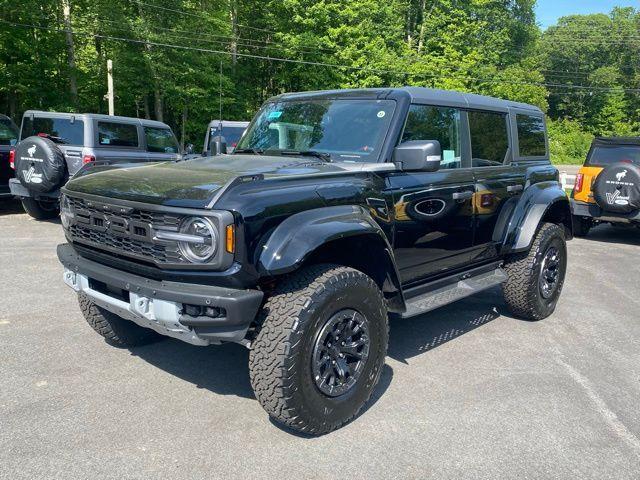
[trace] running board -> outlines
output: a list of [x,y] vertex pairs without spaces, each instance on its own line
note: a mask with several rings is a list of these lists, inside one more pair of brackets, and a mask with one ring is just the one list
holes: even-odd
[[505,282],[508,278],[507,274],[500,267],[496,269],[467,278],[459,280],[454,283],[449,284],[406,300],[406,311],[402,315],[403,319],[428,312],[479,292],[493,287]]

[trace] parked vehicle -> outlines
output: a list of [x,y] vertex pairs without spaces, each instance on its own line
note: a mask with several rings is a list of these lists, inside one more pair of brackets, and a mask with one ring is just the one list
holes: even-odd
[[7,197],[11,197],[11,193],[9,189],[9,179],[13,177],[13,171],[10,167],[10,159],[11,153],[17,142],[19,134],[18,129],[11,119],[4,115],[0,115],[0,198]]
[[640,137],[626,138],[599,138],[594,139],[584,164],[577,175],[571,199],[571,205],[574,218],[574,231],[577,236],[586,236],[591,228],[600,223],[605,223],[640,226]]
[[[205,137],[203,151],[203,156],[209,156],[221,153],[232,153],[245,130],[250,122],[240,121],[216,120],[212,120],[208,125]],[[220,152],[214,145],[217,137],[223,137],[226,143],[226,152]]]
[[106,168],[86,169],[63,188],[62,221],[68,243],[58,246],[58,256],[64,267],[64,281],[78,293],[80,307],[88,323],[113,346],[130,347],[168,336],[199,346],[233,341],[250,347],[249,364],[251,384],[261,405],[278,422],[310,434],[325,434],[351,420],[369,399],[383,369],[388,341],[388,312],[410,318],[479,292],[502,284],[506,303],[515,315],[528,320],[540,320],[553,313],[564,283],[567,261],[566,241],[572,234],[570,205],[555,168],[550,164],[544,114],[536,107],[482,96],[421,88],[394,88],[284,94],[268,100],[252,122],[233,155],[117,171]]
[[11,193],[20,198],[27,213],[37,219],[53,218],[59,214],[59,203],[60,187],[87,163],[117,164],[121,165],[161,161],[175,161],[181,158],[180,147],[170,127],[162,122],[134,118],[93,114],[80,114],[34,111],[27,111],[23,116],[18,145],[15,150],[15,178],[10,181]]

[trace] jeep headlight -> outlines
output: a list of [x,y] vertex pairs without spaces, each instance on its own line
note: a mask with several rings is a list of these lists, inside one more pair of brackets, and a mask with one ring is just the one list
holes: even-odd
[[180,227],[180,239],[178,243],[179,248],[184,257],[193,263],[204,263],[211,259],[217,251],[218,235],[216,227],[208,218],[202,217],[189,217],[184,220]]
[[74,213],[69,200],[66,195],[62,195],[60,202],[61,223],[65,229],[68,229],[74,217]]

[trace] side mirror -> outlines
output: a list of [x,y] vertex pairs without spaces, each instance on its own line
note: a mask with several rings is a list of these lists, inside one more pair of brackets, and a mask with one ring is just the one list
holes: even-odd
[[215,136],[210,139],[209,147],[210,155],[213,156],[227,153],[227,146],[225,138],[222,136]]
[[393,160],[400,170],[407,171],[421,171],[434,172],[439,169],[442,157],[442,153],[440,143],[434,140],[426,141],[419,140],[403,142],[394,149]]
[[193,154],[193,148],[194,148],[193,144],[190,143],[185,146],[185,154]]

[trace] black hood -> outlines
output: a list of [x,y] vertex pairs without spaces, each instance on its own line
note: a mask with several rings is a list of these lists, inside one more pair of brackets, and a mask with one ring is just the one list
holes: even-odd
[[139,202],[171,206],[193,208],[202,208],[206,206],[221,187],[238,176],[251,175],[264,175],[264,178],[294,175],[299,176],[346,171],[337,164],[328,163],[314,159],[280,156],[246,155],[222,155],[213,157],[199,158],[176,163],[168,162],[131,166],[97,166],[83,170],[67,183],[66,188],[69,192],[75,192]]

